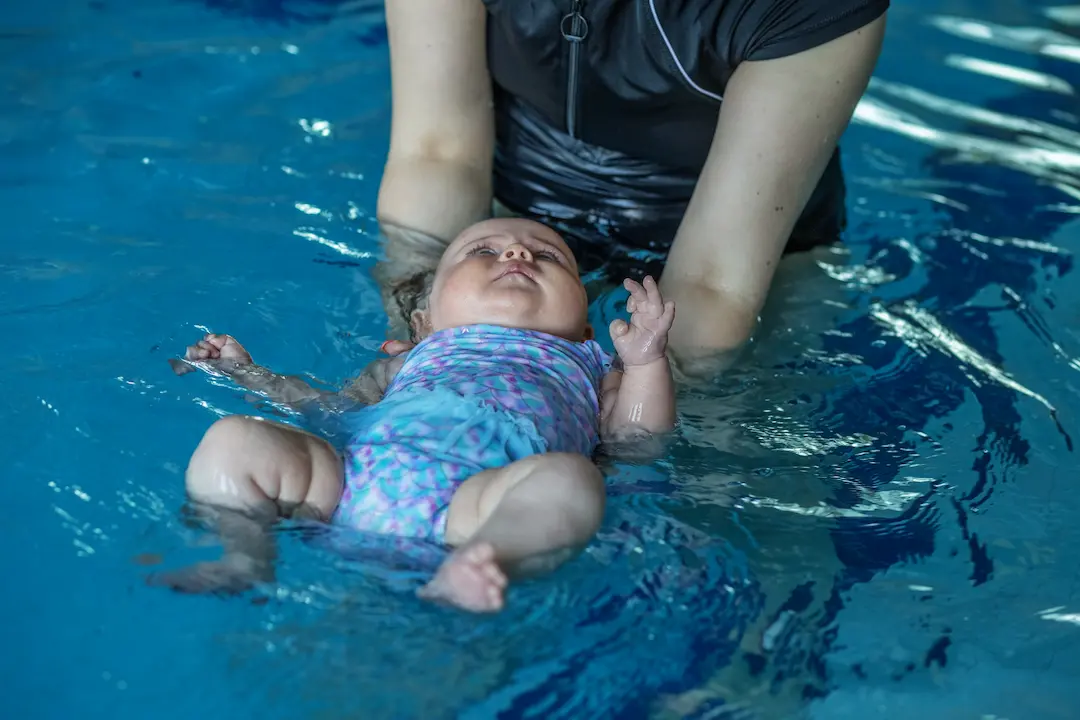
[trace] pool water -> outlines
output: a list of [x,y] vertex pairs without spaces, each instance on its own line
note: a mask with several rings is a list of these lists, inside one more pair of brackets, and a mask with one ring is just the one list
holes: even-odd
[[[0,716],[15,718],[325,718],[554,717],[1073,718],[1079,713],[1080,501],[1074,491],[1080,386],[1080,290],[1072,277],[1080,233],[1080,10],[1037,3],[909,0],[895,3],[877,75],[843,141],[852,218],[844,249],[796,258],[782,274],[763,335],[744,364],[711,387],[686,388],[680,402],[683,426],[672,453],[658,464],[608,463],[611,509],[597,542],[553,576],[515,588],[506,613],[481,619],[422,603],[412,594],[438,557],[428,546],[397,548],[377,538],[284,526],[278,585],[238,599],[179,596],[144,584],[148,573],[216,555],[215,539],[183,519],[183,466],[200,435],[216,417],[239,411],[280,418],[281,410],[197,373],[176,378],[166,362],[208,329],[235,335],[267,366],[337,384],[376,355],[387,322],[372,273],[380,256],[373,210],[388,137],[389,95],[386,36],[379,2],[45,0],[8,6],[0,23],[0,199],[7,220],[0,256],[0,326],[9,348],[0,359],[7,498],[4,526]],[[607,320],[622,297],[609,292],[594,303],[596,320]]]

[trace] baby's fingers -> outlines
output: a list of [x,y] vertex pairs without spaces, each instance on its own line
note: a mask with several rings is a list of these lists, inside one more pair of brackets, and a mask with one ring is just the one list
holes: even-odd
[[216,334],[210,333],[205,336],[202,343],[206,343],[215,349],[219,351],[229,342],[231,338],[228,334]]
[[220,353],[219,349],[209,341],[204,339],[195,344],[188,347],[185,354],[185,359],[190,360],[198,360],[213,359],[219,357]]
[[212,340],[203,340],[198,343],[198,346],[206,350],[209,358],[216,358],[220,356],[221,346],[216,342]]
[[208,351],[199,344],[191,345],[187,347],[184,356],[186,360],[200,360],[208,358]]
[[626,334],[629,330],[629,326],[623,319],[614,319],[609,326],[609,334],[613,339],[618,338]]
[[643,288],[647,297],[647,301],[656,308],[658,314],[665,305],[662,294],[656,281],[650,276],[646,276],[643,280]]
[[627,278],[623,282],[624,287],[630,294],[627,300],[626,308],[628,312],[632,314],[645,305],[648,299],[648,296],[644,288],[634,280]]
[[675,312],[675,302],[672,300],[667,300],[663,306],[663,312],[660,318],[660,324],[664,331],[670,329],[673,323]]
[[630,297],[638,302],[639,304],[644,302],[648,299],[648,295],[644,287],[639,283],[629,278],[625,279],[623,284],[626,290],[630,293]]
[[631,295],[627,302],[627,310],[632,314],[641,313],[649,317],[660,317],[664,310],[664,304],[662,296],[655,280],[650,276],[646,276],[643,280],[643,284],[639,284],[629,279],[624,282],[624,286],[630,291]]

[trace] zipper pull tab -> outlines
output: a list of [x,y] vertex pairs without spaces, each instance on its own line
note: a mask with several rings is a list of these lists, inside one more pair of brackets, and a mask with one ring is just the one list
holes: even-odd
[[564,39],[572,43],[580,43],[586,38],[589,30],[588,24],[581,11],[584,5],[584,0],[574,0],[570,12],[563,16],[560,25],[560,31]]

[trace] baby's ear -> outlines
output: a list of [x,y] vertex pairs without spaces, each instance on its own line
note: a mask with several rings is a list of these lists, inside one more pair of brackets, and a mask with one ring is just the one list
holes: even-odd
[[431,334],[431,327],[430,318],[426,310],[414,310],[410,316],[410,326],[413,342],[419,342]]

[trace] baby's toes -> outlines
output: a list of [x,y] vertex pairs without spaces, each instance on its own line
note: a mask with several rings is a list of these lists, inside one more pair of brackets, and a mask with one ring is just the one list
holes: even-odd
[[507,585],[508,581],[505,574],[493,560],[480,566],[480,570],[486,580],[499,589],[504,589]]
[[478,566],[482,566],[490,563],[494,563],[495,555],[494,547],[488,543],[478,543],[465,548],[461,551],[463,559],[470,564]]

